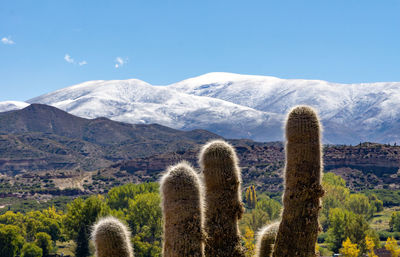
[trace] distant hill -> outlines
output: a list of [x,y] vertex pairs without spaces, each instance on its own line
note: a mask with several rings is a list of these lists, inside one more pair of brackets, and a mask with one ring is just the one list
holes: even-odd
[[[197,157],[201,146],[207,141],[222,137],[204,130],[181,131],[155,124],[145,125],[134,125],[110,120],[106,118],[88,119],[80,118],[53,107],[40,104],[33,104],[23,109],[0,113],[0,173],[10,174],[57,170],[74,170],[79,169],[89,171],[101,169],[127,172],[140,181],[156,180],[165,168],[181,160],[187,160],[197,167]],[[353,146],[347,145],[325,145],[324,150],[324,163],[326,171],[332,171],[346,179],[350,187],[355,190],[370,188],[399,188],[400,147],[373,143],[364,143]],[[284,165],[284,148],[281,142],[260,143],[249,140],[234,140],[228,140],[234,145],[239,156],[245,185],[256,184],[261,190],[278,191],[282,189],[282,169]]]
[[148,156],[162,152],[183,151],[203,143],[211,139],[222,137],[204,130],[180,131],[156,124],[144,125],[135,125],[113,121],[106,118],[88,119],[80,118],[50,106],[39,104],[33,104],[21,110],[0,113],[0,171],[9,171],[82,168],[86,170],[92,170],[109,165],[116,161]]

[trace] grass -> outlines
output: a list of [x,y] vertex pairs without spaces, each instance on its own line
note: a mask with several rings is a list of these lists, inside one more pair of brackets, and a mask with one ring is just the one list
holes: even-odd
[[400,206],[395,206],[397,207],[386,208],[381,212],[375,214],[370,223],[371,228],[377,231],[388,231],[389,229],[389,223],[391,218],[391,214],[395,211],[400,211]]
[[56,245],[57,249],[57,252],[55,252],[59,255],[63,254],[65,256],[69,256],[67,255],[74,256],[75,256],[74,251],[75,247],[75,243],[73,241],[61,242],[57,241]]

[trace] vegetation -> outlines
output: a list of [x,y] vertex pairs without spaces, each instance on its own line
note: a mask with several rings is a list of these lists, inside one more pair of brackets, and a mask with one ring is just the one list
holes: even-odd
[[75,256],[90,256],[89,233],[93,224],[102,216],[113,215],[125,221],[134,234],[133,243],[135,250],[136,256],[160,256],[161,250],[162,218],[157,183],[145,183],[140,185],[128,184],[114,188],[106,195],[95,195],[85,198],[81,197],[77,198],[68,204],[65,212],[57,210],[54,206],[40,211],[30,211],[25,213],[8,211],[0,216],[0,257],[27,256],[45,256],[56,251],[56,243],[71,240],[75,241]]

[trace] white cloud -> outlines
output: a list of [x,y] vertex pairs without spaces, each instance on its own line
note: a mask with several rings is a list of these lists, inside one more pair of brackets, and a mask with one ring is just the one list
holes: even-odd
[[12,45],[16,43],[11,39],[10,35],[9,37],[3,37],[1,40],[2,43],[6,45]]
[[78,63],[80,67],[81,66],[85,65],[88,63],[85,61],[85,60]]
[[119,68],[123,66],[127,63],[128,59],[129,58],[116,57],[115,62],[116,62],[115,64],[115,68]]
[[74,59],[68,54],[65,54],[64,59],[66,62],[70,63],[74,63]]

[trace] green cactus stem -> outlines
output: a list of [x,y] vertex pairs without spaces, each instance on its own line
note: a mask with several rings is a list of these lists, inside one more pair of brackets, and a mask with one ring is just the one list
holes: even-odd
[[207,234],[205,249],[205,256],[210,257],[244,257],[244,250],[241,244],[241,238],[238,226],[238,221],[241,217],[243,213],[243,207],[240,190],[241,178],[240,170],[238,166],[238,160],[235,152],[232,146],[223,141],[217,140],[209,143],[204,146],[200,155],[200,165],[202,169],[204,177],[205,193],[205,203],[206,207],[205,214],[205,230]]
[[94,225],[92,233],[92,239],[93,239],[96,251],[95,256],[98,257],[132,257],[134,256],[130,240],[130,233],[124,224],[117,219],[112,217],[107,217],[101,219]]
[[272,257],[273,250],[275,241],[279,226],[279,222],[277,222],[268,225],[262,228],[258,234],[257,238],[256,251],[256,256],[259,257]]
[[200,257],[204,257],[204,233],[202,228],[203,214],[201,188],[200,182],[198,176],[188,163],[182,162],[170,168],[164,175],[161,180],[161,189],[162,205],[164,224],[163,249],[163,257],[183,257],[187,256]]
[[320,199],[323,195],[323,190],[321,185],[322,169],[321,138],[320,134],[321,128],[318,118],[314,110],[307,106],[298,106],[291,110],[288,116],[286,126],[286,154],[285,177],[285,190],[283,198],[283,206],[284,208],[281,221],[275,243],[273,257],[312,257],[316,256],[315,247],[319,230],[318,216],[320,208]]

